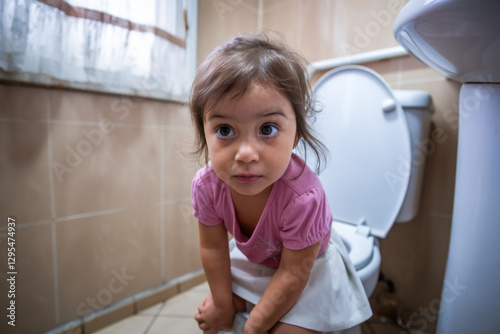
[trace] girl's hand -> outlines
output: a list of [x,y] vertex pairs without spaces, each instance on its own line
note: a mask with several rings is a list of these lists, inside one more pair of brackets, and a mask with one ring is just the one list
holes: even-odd
[[198,308],[198,312],[195,316],[195,319],[198,323],[199,327],[203,332],[203,334],[217,334],[221,329],[230,330],[233,324],[235,313],[234,309],[231,304],[226,308],[220,307],[214,304],[212,295],[210,294],[205,300]]

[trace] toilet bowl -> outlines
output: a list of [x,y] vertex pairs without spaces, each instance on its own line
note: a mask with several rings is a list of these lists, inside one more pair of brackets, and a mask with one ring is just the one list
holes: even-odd
[[[353,65],[340,67],[325,74],[313,87],[312,93],[316,103],[315,108],[321,110],[312,125],[318,138],[329,150],[327,166],[319,175],[333,215],[333,228],[343,241],[352,262],[368,296],[372,294],[378,281],[381,259],[378,238],[385,238],[394,222],[409,222],[417,215],[426,156],[429,155],[429,138],[432,101],[429,93],[423,91],[405,90],[391,90],[382,77],[368,68]],[[241,333],[248,314],[244,312],[236,316],[232,333]],[[296,152],[307,156],[307,163],[314,171],[317,163],[308,152]],[[345,334],[361,333],[360,326],[337,332]]]

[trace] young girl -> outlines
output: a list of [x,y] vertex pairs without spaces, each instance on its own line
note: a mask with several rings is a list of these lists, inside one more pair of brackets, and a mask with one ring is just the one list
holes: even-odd
[[[371,313],[367,298],[342,242],[331,228],[332,217],[324,191],[318,179],[301,158],[291,152],[300,142],[312,149],[319,163],[324,147],[312,134],[306,119],[314,113],[309,97],[304,61],[299,55],[263,34],[250,34],[236,37],[213,51],[198,69],[193,86],[190,109],[197,131],[198,153],[206,156],[207,165],[198,171],[193,181],[192,190],[193,213],[199,219],[200,249],[202,262],[211,293],[199,308],[195,318],[204,334],[218,333],[220,329],[231,329],[236,311],[250,310],[244,333],[315,333],[349,328],[369,318]],[[233,235],[237,247],[229,251],[227,231]]]

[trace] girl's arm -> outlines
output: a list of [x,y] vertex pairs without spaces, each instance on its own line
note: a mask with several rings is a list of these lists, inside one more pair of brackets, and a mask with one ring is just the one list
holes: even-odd
[[288,312],[298,299],[304,288],[308,280],[310,272],[317,256],[322,241],[318,241],[317,243],[302,250],[292,250],[283,248],[280,265],[272,278],[261,299],[252,310],[247,321],[245,328],[245,333],[266,333]]
[[[202,263],[207,280],[210,287],[211,294],[199,308],[199,312],[195,317],[201,328],[203,323],[207,323],[208,329],[214,329],[216,334],[221,327],[227,328],[231,328],[234,317],[234,311],[232,295],[230,264],[228,240],[228,235],[224,224],[213,226],[209,226],[199,223],[200,251]],[[218,328],[211,328],[214,327],[222,326]]]

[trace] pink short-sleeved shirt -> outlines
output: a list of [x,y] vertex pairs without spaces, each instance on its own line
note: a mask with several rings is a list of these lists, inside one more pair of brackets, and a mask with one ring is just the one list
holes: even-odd
[[304,166],[303,160],[293,153],[290,164],[282,177],[274,183],[268,200],[258,223],[250,238],[243,234],[238,225],[230,192],[230,187],[216,175],[210,164],[200,169],[193,180],[192,189],[192,196],[193,214],[203,224],[213,226],[223,223],[228,231],[234,236],[237,247],[251,262],[273,267],[278,267],[280,262],[282,247],[294,250],[299,250],[312,245],[322,240],[319,255],[325,249],[330,238],[332,217],[325,193],[319,180],[309,167],[305,166],[303,173],[297,178]]

